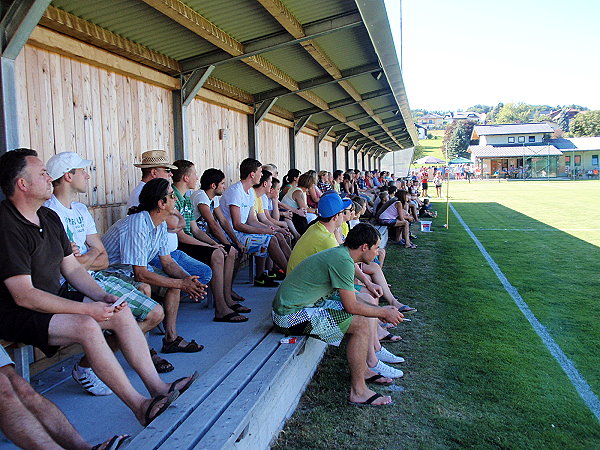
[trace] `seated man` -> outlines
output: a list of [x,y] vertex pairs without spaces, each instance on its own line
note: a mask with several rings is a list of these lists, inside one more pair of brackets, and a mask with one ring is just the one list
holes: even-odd
[[378,318],[395,325],[401,321],[402,315],[397,309],[391,306],[380,307],[358,300],[355,294],[354,285],[355,263],[362,262],[369,263],[375,258],[379,244],[379,233],[369,224],[360,224],[350,231],[344,245],[319,252],[305,259],[290,272],[282,283],[273,301],[273,322],[281,332],[294,335],[301,334],[311,336],[332,345],[339,345],[345,333],[350,335],[347,348],[347,354],[351,375],[351,385],[349,401],[354,404],[386,405],[392,402],[391,397],[379,395],[368,388],[365,379],[373,376],[366,363],[376,330]]
[[[83,159],[74,152],[62,152],[49,159],[47,163],[48,173],[53,179],[54,194],[44,205],[57,213],[69,238],[76,260],[85,267],[100,287],[109,293],[118,296],[127,296],[127,302],[143,333],[151,330],[163,320],[164,314],[162,307],[149,297],[150,289],[149,285],[142,285],[139,291],[129,283],[115,277],[108,276],[101,271],[108,267],[108,257],[97,232],[93,218],[84,204],[75,201],[79,193],[84,193],[90,177],[84,169],[93,162]],[[74,379],[91,395],[108,395],[112,392],[95,376],[86,355],[75,365],[72,374]],[[160,358],[152,348],[150,352],[158,372],[163,373],[173,370],[173,366],[167,361]],[[75,290],[61,278],[62,289]],[[111,348],[115,348],[116,342],[112,336],[108,341]]]
[[[26,148],[7,152],[0,157],[0,185],[7,200],[0,202],[0,253],[10,262],[0,265],[0,315],[0,338],[39,347],[48,357],[54,355],[60,346],[78,343],[82,346],[96,374],[132,411],[139,422],[145,427],[160,414],[197,378],[197,374],[166,385],[160,378],[147,351],[138,351],[148,346],[126,302],[113,306],[119,298],[102,290],[72,254],[72,246],[57,215],[51,210],[42,206],[52,195],[52,180],[35,151]],[[146,398],[134,389],[104,338],[105,328],[114,331],[123,354],[132,368],[138,373],[153,398]],[[59,297],[61,272],[67,281],[93,302],[79,302]]]
[[210,282],[210,286],[213,292],[215,300],[215,314],[214,321],[219,322],[241,323],[247,321],[247,317],[239,313],[251,313],[251,309],[235,302],[232,296],[232,288],[235,265],[238,253],[234,247],[228,244],[222,244],[214,240],[199,228],[194,218],[194,208],[187,192],[196,188],[198,177],[194,164],[186,160],[178,160],[173,163],[178,168],[173,171],[173,187],[176,197],[176,208],[186,221],[183,229],[177,233],[178,239],[178,250],[182,251],[199,261],[211,267],[213,276]]
[[[179,352],[190,353],[201,351],[204,347],[193,341],[188,342],[178,335],[176,329],[177,314],[180,301],[180,291],[184,291],[195,299],[202,295],[206,286],[198,281],[198,275],[191,276],[174,261],[168,249],[166,219],[174,213],[176,197],[170,184],[166,179],[156,178],[145,184],[139,196],[139,207],[130,209],[132,214],[116,222],[101,239],[108,254],[109,264],[108,271],[134,278],[138,282],[146,283],[152,286],[167,288],[164,297],[165,321],[165,334],[162,350],[163,354]],[[152,267],[150,262],[157,254],[163,270]]]
[[223,194],[220,201],[220,206],[225,217],[231,225],[239,241],[243,244],[245,251],[256,254],[257,276],[254,281],[255,286],[264,287],[277,287],[278,283],[270,279],[265,273],[266,256],[271,257],[273,261],[280,269],[285,270],[287,263],[287,259],[281,248],[277,239],[272,239],[275,233],[274,229],[265,226],[258,221],[254,212],[255,197],[252,186],[260,181],[262,166],[260,162],[255,159],[247,158],[240,165],[240,181],[230,186]]
[[2,398],[0,405],[0,430],[14,443],[21,448],[32,449],[96,449],[100,450],[113,449],[126,445],[131,438],[127,435],[117,435],[100,444],[93,446],[85,441],[55,404],[39,394],[21,377],[15,372],[12,361],[4,349],[0,346],[0,394]]

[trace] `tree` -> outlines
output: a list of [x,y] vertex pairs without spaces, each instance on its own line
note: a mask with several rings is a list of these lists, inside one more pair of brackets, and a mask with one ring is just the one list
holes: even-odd
[[525,123],[529,122],[531,114],[531,109],[529,105],[522,103],[508,103],[502,106],[498,113],[494,115],[494,123],[498,124],[521,123]]
[[557,118],[557,123],[561,129],[565,132],[569,132],[569,125],[568,110],[567,108],[563,108]]
[[466,112],[467,111],[470,111],[475,112],[481,114],[485,114],[489,113],[492,109],[492,107],[490,106],[478,104],[467,108]]
[[600,111],[587,111],[577,114],[570,122],[570,131],[574,137],[591,137],[600,136]]
[[464,157],[468,157],[468,149],[473,129],[475,125],[475,121],[467,120],[455,120],[447,127],[444,139],[444,147],[447,158]]

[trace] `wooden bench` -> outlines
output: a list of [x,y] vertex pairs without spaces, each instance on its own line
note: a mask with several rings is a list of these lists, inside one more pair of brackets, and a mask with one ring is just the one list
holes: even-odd
[[29,382],[30,380],[30,365],[34,360],[34,351],[32,346],[23,344],[0,340],[0,342],[5,349],[12,350],[12,358],[15,364],[15,369],[17,373]]
[[306,385],[310,380],[326,348],[326,344],[311,338],[299,337],[296,344],[280,344],[282,335],[273,330],[271,326],[258,324],[252,335],[237,345],[212,367],[170,408],[134,438],[127,449],[192,449],[245,448],[249,449],[268,448],[271,441],[294,410]]

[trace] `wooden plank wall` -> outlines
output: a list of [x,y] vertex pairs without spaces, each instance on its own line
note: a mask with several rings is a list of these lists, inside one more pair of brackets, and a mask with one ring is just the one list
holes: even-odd
[[170,91],[44,50],[27,45],[16,60],[17,98],[20,146],[36,149],[45,162],[54,154],[64,151],[75,151],[85,158],[94,161],[89,171],[91,177],[88,191],[80,196],[80,200],[90,206],[97,221],[99,232],[103,232],[125,212],[121,204],[126,203],[129,193],[139,181],[140,171],[132,165],[140,161],[141,152],[152,149],[166,149],[172,156],[173,140],[172,106]]
[[348,164],[350,166],[345,169],[356,169],[354,162],[354,158],[355,150],[350,150],[348,153]]
[[347,146],[343,145],[340,145],[337,149],[337,155],[336,153],[337,159],[337,168],[340,170],[344,171],[347,169],[345,159],[345,157]]
[[[206,102],[196,98],[190,105],[187,114],[188,119],[189,159],[196,164],[199,176],[205,169],[213,167],[220,169],[225,173],[227,185],[239,181],[239,166],[242,160],[249,156],[247,115]],[[219,129],[225,129],[229,131],[228,139],[219,139]]]
[[257,151],[258,159],[264,164],[275,164],[281,176],[285,175],[290,168],[289,147],[289,130],[287,127],[264,120],[258,125],[258,153]]
[[327,140],[323,140],[319,145],[320,169],[325,170],[331,172],[333,171],[333,143]]
[[296,137],[296,157],[297,169],[303,173],[309,170],[313,170],[316,168],[315,159],[315,137],[301,132]]

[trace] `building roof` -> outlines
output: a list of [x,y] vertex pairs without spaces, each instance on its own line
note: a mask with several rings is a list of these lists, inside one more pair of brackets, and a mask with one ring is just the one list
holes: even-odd
[[479,125],[474,127],[473,134],[473,138],[476,139],[480,136],[487,135],[504,135],[523,134],[546,133],[551,133],[555,130],[546,123],[528,123],[524,124],[509,124],[487,125]]
[[432,113],[428,113],[430,114],[426,114],[420,117],[419,119],[442,119],[442,116],[438,114]]
[[473,156],[478,158],[491,157],[513,157],[546,156],[550,155],[557,156],[563,155],[561,151],[553,145],[521,146],[502,146],[480,145],[469,146],[469,150]]
[[591,150],[600,150],[600,137],[581,137],[579,138],[567,138],[553,139],[549,142],[553,145],[562,150],[578,150],[582,151]]

